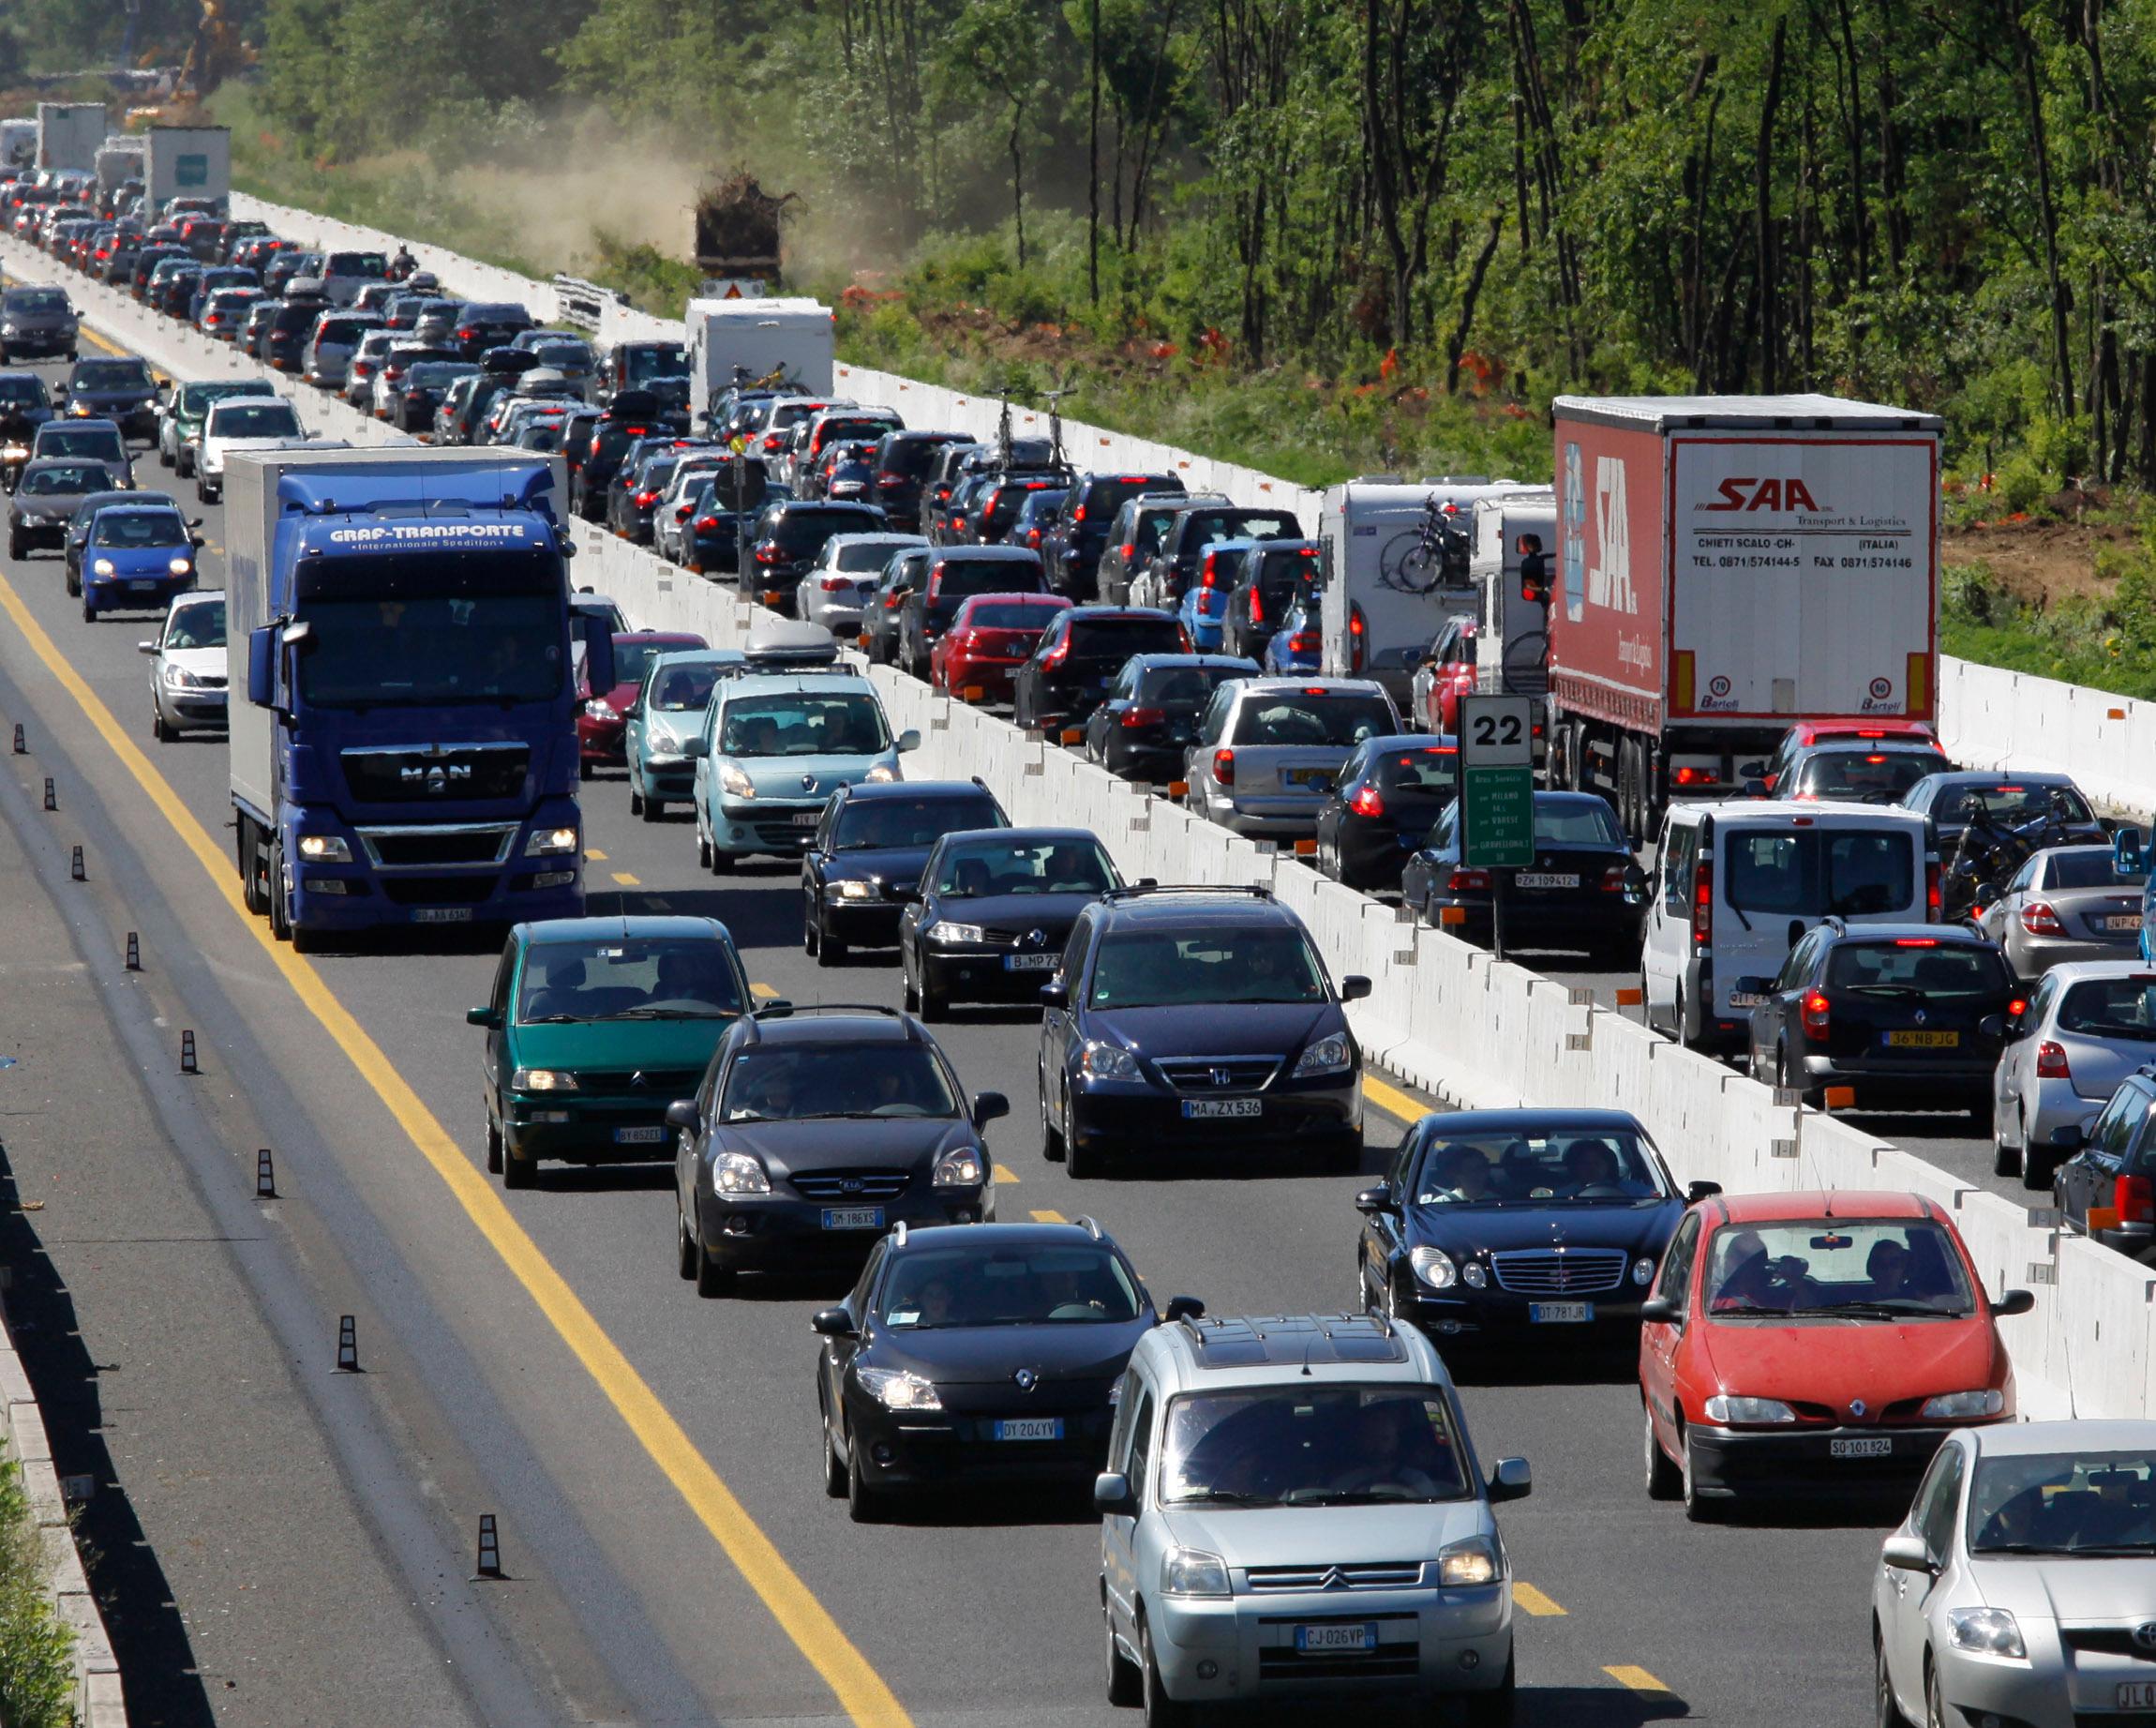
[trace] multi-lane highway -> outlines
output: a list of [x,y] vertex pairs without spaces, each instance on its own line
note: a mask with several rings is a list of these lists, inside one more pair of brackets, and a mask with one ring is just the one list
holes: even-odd
[[[141,1006],[146,1060],[102,1059],[94,1039],[43,1059],[52,1110],[90,1119],[129,1091],[168,1129],[191,1108],[217,1143],[189,1157],[175,1128],[144,1145],[143,1195],[191,1183],[219,1227],[226,1283],[256,1304],[277,1345],[286,1455],[320,1458],[338,1488],[255,1505],[249,1542],[271,1541],[320,1600],[346,1589],[377,1618],[378,1636],[311,1649],[300,1586],[230,1604],[267,1681],[349,1663],[350,1688],[313,1687],[307,1721],[775,1721],[1111,1723],[1100,1665],[1096,1520],[1081,1504],[964,1499],[862,1528],[821,1491],[807,1315],[836,1294],[831,1285],[743,1283],[735,1299],[702,1301],[675,1274],[672,1203],[663,1167],[546,1172],[535,1191],[507,1195],[483,1175],[477,1033],[463,1012],[485,996],[493,956],[417,947],[297,957],[239,908],[222,736],[150,742],[142,616],[85,624],[64,594],[56,557],[7,563],[0,594],[0,722],[24,724],[29,755],[8,758],[0,810],[24,848],[85,845],[88,882],[50,870],[0,915],[0,940],[13,947],[51,910],[80,923],[82,964],[141,933],[145,969],[120,989]],[[1521,1720],[1564,1723],[1858,1721],[1870,1706],[1866,1587],[1885,1513],[1697,1527],[1642,1489],[1638,1395],[1623,1365],[1570,1368],[1525,1358],[1466,1390],[1479,1450],[1532,1459],[1535,1495],[1501,1516],[1520,1575]],[[992,1132],[1002,1217],[1094,1215],[1130,1249],[1157,1299],[1190,1290],[1218,1313],[1338,1310],[1352,1289],[1356,1179],[1217,1165],[1081,1184],[1043,1160],[1032,1115],[1035,1015],[960,1009],[939,1033],[966,1087],[1009,1091],[1018,1110]],[[725,919],[761,989],[797,1000],[899,1001],[896,967],[876,954],[824,971],[801,954],[796,874],[773,864],[721,880],[697,872],[689,820],[633,821],[620,777],[585,787],[591,909],[672,909]],[[1373,1084],[1368,1173],[1418,1102]],[[508,1581],[468,1583],[477,1517],[499,1516]],[[112,1207],[104,1227],[128,1242],[169,1233],[153,1204]],[[1987,1173],[1988,1148],[1911,1136],[1927,1157]],[[221,577],[222,514],[173,490],[205,523],[204,584]],[[363,1376],[334,1374],[337,1316],[355,1315]],[[274,1146],[280,1199],[256,1207],[254,1147]],[[370,1663],[427,1676],[395,1697],[362,1671]],[[249,1717],[205,1688],[216,1720],[301,1720],[262,1705]],[[177,1079],[180,1029],[198,1036],[202,1075]],[[187,1636],[186,1567],[166,1566]],[[190,1434],[184,1452],[214,1476],[215,1453]],[[172,483],[147,454],[142,482]],[[198,1403],[172,1420],[216,1422]],[[211,1299],[175,1285],[171,1304]],[[50,774],[61,808],[38,807]]]

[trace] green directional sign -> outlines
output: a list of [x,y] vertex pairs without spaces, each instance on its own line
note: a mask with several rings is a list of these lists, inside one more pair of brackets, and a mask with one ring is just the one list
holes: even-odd
[[174,184],[182,188],[200,187],[209,184],[209,158],[205,153],[186,153],[176,157],[174,166]]
[[1529,700],[1523,697],[1467,695],[1460,698],[1458,742],[1460,769],[1462,863],[1468,868],[1506,869],[1523,867],[1533,863],[1532,714]]

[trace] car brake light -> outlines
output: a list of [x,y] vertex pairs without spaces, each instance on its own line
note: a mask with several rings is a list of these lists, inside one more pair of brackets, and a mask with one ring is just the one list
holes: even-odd
[[782,553],[775,545],[767,544],[757,547],[755,556],[756,563],[766,564],[775,564],[781,561]]
[[886,595],[884,602],[885,610],[898,610],[903,602],[904,595],[899,593],[893,593]]
[[1626,871],[1623,864],[1611,864],[1606,868],[1602,887],[1603,892],[1621,892],[1624,885]]
[[2052,1041],[2044,1041],[2038,1045],[2036,1074],[2039,1078],[2069,1080],[2073,1077],[2067,1057],[2062,1044]]
[[2147,1176],[2122,1175],[2115,1180],[2114,1205],[2122,1223],[2146,1223],[2156,1221],[2156,1182]]
[[1075,507],[1072,517],[1073,523],[1081,523],[1085,519],[1086,506],[1082,503]]
[[1375,787],[1367,785],[1357,790],[1349,803],[1348,808],[1356,815],[1381,819],[1385,813],[1382,796]]
[[1207,591],[1217,588],[1217,574],[1215,557],[1213,553],[1209,552],[1205,555],[1201,568],[1200,586]]
[[1693,886],[1692,935],[1696,951],[1702,951],[1711,946],[1713,915],[1713,875],[1711,862],[1703,860],[1695,864]]
[[1939,946],[1937,938],[1903,938],[1894,939],[1894,946],[1909,948],[1930,948]]
[[697,518],[694,524],[695,530],[700,533],[715,531],[719,527],[718,518],[712,514]]
[[1490,885],[1490,879],[1488,871],[1479,869],[1455,869],[1449,875],[1447,880],[1447,893],[1477,892],[1488,891]]
[[1134,556],[1135,548],[1134,544],[1125,544],[1120,548],[1120,556],[1127,562]]
[[655,491],[647,489],[639,491],[635,495],[634,502],[638,508],[648,508],[655,504],[659,494]]
[[1696,767],[1684,766],[1673,770],[1672,781],[1678,786],[1689,786],[1710,782],[1711,776],[1709,771]]
[[827,575],[821,579],[819,586],[824,593],[836,593],[851,591],[855,585],[853,579],[847,577],[835,575]]
[[1043,659],[1042,664],[1044,669],[1060,669],[1067,659],[1070,648],[1070,637],[1062,638]]
[[1157,707],[1133,707],[1124,711],[1119,722],[1123,728],[1131,729],[1164,723],[1167,717],[1164,710]]
[[1363,669],[1367,654],[1367,630],[1365,619],[1359,603],[1351,603],[1348,626],[1350,641],[1349,664],[1351,672],[1358,672]]
[[1859,739],[1882,739],[1887,735],[1883,729],[1860,729],[1853,735]]
[[1262,624],[1265,621],[1261,589],[1254,587],[1250,591],[1249,610],[1250,622],[1254,624]]
[[2020,911],[2020,921],[2025,931],[2034,936],[2059,936],[2064,934],[2063,925],[2053,908],[2042,901],[2030,901]]
[[1235,782],[1235,752],[1229,748],[1216,749],[1213,760],[1214,778],[1222,786],[1232,786]]
[[1801,1018],[1804,1030],[1811,1038],[1824,1038],[1830,1030],[1830,1000],[1823,993],[1814,990],[1806,995],[1801,1006]]
[[1926,922],[1940,922],[1942,917],[1942,894],[1940,864],[1934,860],[1926,863]]

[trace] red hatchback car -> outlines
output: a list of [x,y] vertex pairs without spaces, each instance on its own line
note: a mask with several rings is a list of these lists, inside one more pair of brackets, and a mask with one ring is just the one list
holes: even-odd
[[613,636],[615,684],[606,693],[593,693],[579,672],[579,694],[583,699],[576,716],[580,778],[590,779],[597,766],[625,766],[624,729],[626,720],[652,656],[664,652],[709,647],[704,638],[689,633],[636,632]]
[[2014,1418],[2013,1369],[1995,1320],[2031,1309],[2030,1293],[2014,1289],[1990,1301],[1948,1213],[1924,1195],[1835,1190],[1707,1198],[1688,1210],[1666,1249],[1654,1291],[1642,1306],[1639,1375],[1644,1409],[1645,1480],[1652,1497],[1684,1499],[1689,1516],[1702,1521],[1735,1497],[1844,1496],[1914,1483],[1948,1431]]
[[951,625],[936,641],[931,653],[931,681],[935,688],[950,694],[978,689],[977,700],[1009,701],[1013,669],[1028,659],[1055,617],[1071,607],[1068,598],[1041,594],[1009,593],[974,594],[964,600]]

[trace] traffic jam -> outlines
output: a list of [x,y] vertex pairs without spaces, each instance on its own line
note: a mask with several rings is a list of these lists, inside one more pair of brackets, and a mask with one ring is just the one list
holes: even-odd
[[[1876,1674],[1878,1720],[2000,1728],[2156,1722],[2156,1426],[2024,1419],[1999,1322],[2036,1299],[1986,1285],[1949,1208],[1909,1192],[1733,1192],[1680,1178],[1635,1115],[1598,1108],[1427,1111],[1394,1136],[1371,1111],[1351,1014],[1374,981],[1334,972],[1301,918],[1265,888],[1130,879],[1095,832],[1014,824],[984,778],[918,778],[863,661],[918,680],[1466,941],[1599,981],[1667,1036],[1828,1112],[1959,1114],[2069,1232],[2156,1265],[2156,969],[2148,836],[2105,816],[2069,775],[1957,764],[1936,731],[1938,421],[1864,403],[1804,398],[1801,438],[1754,398],[1559,398],[1554,483],[1355,481],[1327,490],[1318,520],[1188,490],[1174,473],[1085,472],[1052,435],[976,440],[833,394],[829,313],[747,320],[693,302],[689,342],[597,342],[513,305],[462,301],[404,256],[313,249],[184,195],[153,211],[61,174],[0,175],[11,236],[275,369],[279,381],[169,379],[88,332],[61,286],[0,290],[0,415],[11,577],[147,632],[143,725],[159,745],[225,733],[246,903],[294,949],[361,950],[382,931],[502,934],[490,992],[469,1011],[487,1172],[516,1191],[560,1168],[671,1161],[676,1230],[650,1232],[695,1299],[741,1301],[784,1278],[824,1291],[798,1397],[815,1419],[824,1491],[860,1524],[991,1487],[1099,1516],[1100,1663],[1108,1702],[1169,1724],[1217,1706],[1405,1694],[1477,1723],[1510,1722],[1533,1649],[1497,1509],[1531,1494],[1531,1463],[1475,1446],[1478,1378],[1604,1368],[1639,1387],[1638,1494],[1677,1518],[1774,1525],[1804,1502],[1881,1530],[1868,1601],[1846,1604]],[[1352,1312],[1235,1316],[1148,1286],[1112,1225],[1145,1180],[1222,1180],[1251,1160],[1358,1178],[1330,1223]],[[601,800],[666,834],[681,879],[797,892],[801,954],[834,976],[830,1001],[759,992],[726,920],[598,907],[583,858]],[[573,516],[763,611],[742,648],[640,626],[564,559]],[[1027,1219],[998,1175],[990,1125],[1032,1117],[1047,1161],[1098,1188],[1094,1217]],[[1021,1014],[1034,1072],[961,1073],[945,1035],[980,1012]],[[363,452],[309,435],[297,408],[323,391],[420,442]],[[214,503],[257,593],[205,587],[202,508]]]

